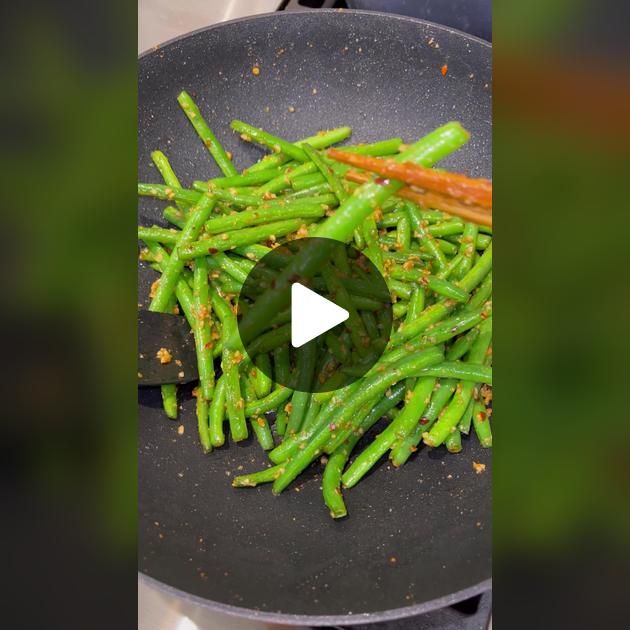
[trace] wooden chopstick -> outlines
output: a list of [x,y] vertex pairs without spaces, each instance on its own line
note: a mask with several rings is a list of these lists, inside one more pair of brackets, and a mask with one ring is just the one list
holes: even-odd
[[[443,194],[416,189],[412,187],[406,186],[399,190],[395,195],[413,201],[424,208],[432,208],[441,210],[447,213],[481,225],[492,226],[492,212],[477,206],[471,206],[464,204],[453,198]],[[356,183],[364,183],[372,180],[372,176],[368,173],[351,170],[345,173],[345,178]]]

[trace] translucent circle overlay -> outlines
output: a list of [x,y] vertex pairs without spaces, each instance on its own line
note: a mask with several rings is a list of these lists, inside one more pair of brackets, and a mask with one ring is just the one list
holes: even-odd
[[[256,367],[276,383],[295,390],[313,393],[331,391],[344,387],[362,377],[377,363],[389,341],[393,318],[391,297],[385,279],[365,254],[351,245],[325,238],[304,238],[290,241],[274,248],[260,259],[249,273],[238,297],[238,327],[243,347]],[[295,281],[348,311],[350,315],[347,320],[296,349],[291,345],[291,288]]]

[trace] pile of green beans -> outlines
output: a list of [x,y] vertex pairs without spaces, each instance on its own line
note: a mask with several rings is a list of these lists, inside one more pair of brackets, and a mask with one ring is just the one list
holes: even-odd
[[[243,141],[258,143],[272,152],[240,174],[189,94],[182,92],[177,101],[223,175],[183,186],[162,151],[150,154],[164,182],[138,184],[138,194],[174,203],[164,209],[164,224],[138,227],[138,238],[145,243],[139,258],[161,274],[153,286],[149,310],[171,312],[177,303],[190,323],[197,351],[199,386],[195,388],[199,439],[204,454],[227,443],[226,431],[234,443],[248,438],[250,429],[269,457],[270,467],[233,478],[235,488],[270,483],[274,494],[280,493],[314,462],[323,464],[323,497],[333,519],[348,514],[342,490],[353,486],[385,456],[397,467],[406,463],[421,444],[458,453],[472,429],[483,448],[492,446],[490,395],[492,379],[492,230],[397,197],[401,182],[375,178],[359,187],[342,179],[347,167],[331,160],[323,150],[350,137],[351,127],[332,129],[292,142],[236,119],[231,126]],[[237,332],[237,297],[251,268],[282,239],[304,238],[310,235],[352,243],[364,252],[382,273],[392,293],[394,325],[388,346],[378,362],[362,378],[338,390],[309,394],[282,386],[293,368],[286,345],[290,338],[289,313],[275,307],[273,292],[264,294],[258,301],[238,303],[256,337],[246,353]],[[470,135],[453,121],[433,131],[411,145],[398,138],[346,147],[351,151],[430,166],[465,145]],[[349,337],[372,335],[378,325],[369,282],[336,279],[338,290],[364,309]],[[176,384],[161,386],[165,413],[170,419],[178,416]],[[342,361],[345,345],[329,334],[324,340],[331,354]],[[340,255],[332,262],[341,273],[349,261]],[[369,430],[380,421],[385,424],[377,434]],[[343,380],[333,372],[329,378],[332,385]],[[291,263],[281,273],[292,274]]]

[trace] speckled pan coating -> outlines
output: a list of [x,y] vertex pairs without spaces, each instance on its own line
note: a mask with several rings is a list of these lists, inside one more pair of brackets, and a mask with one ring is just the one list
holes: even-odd
[[[350,517],[338,522],[329,519],[320,494],[320,468],[313,469],[280,497],[273,497],[268,487],[246,490],[230,488],[231,476],[259,468],[265,461],[256,442],[219,449],[204,458],[197,443],[194,406],[189,391],[183,394],[180,421],[168,421],[162,413],[158,389],[144,389],[139,397],[139,568],[145,580],[199,604],[247,616],[287,622],[318,624],[392,619],[431,610],[488,588],[491,571],[490,456],[473,439],[465,440],[463,453],[455,455],[424,449],[399,471],[384,463],[346,496]],[[348,124],[354,128],[353,142],[372,141],[399,135],[411,141],[448,120],[459,119],[472,133],[472,143],[443,164],[474,176],[491,176],[491,48],[481,41],[441,27],[406,18],[373,13],[322,11],[274,14],[223,24],[177,40],[142,57],[139,63],[139,180],[160,181],[150,159],[150,150],[163,149],[184,184],[219,173],[178,106],[176,97],[181,88],[189,91],[240,170],[262,154],[230,132],[228,122],[237,117],[293,140],[321,129]],[[161,223],[161,203],[143,198],[138,215],[142,224]],[[140,302],[145,302],[153,271],[140,269]],[[488,465],[483,475],[473,472],[472,460]],[[186,429],[182,436],[176,431],[181,421]]]

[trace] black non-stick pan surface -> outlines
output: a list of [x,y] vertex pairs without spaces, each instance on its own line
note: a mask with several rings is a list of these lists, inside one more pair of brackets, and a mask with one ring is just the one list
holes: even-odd
[[[350,516],[336,522],[330,518],[320,496],[321,467],[318,463],[278,498],[267,487],[232,489],[231,476],[263,467],[266,459],[255,441],[220,448],[204,457],[197,442],[194,403],[189,390],[182,391],[180,421],[169,421],[161,410],[159,388],[147,388],[139,393],[139,570],[152,584],[216,609],[278,621],[320,625],[391,619],[424,612],[468,597],[489,587],[491,571],[491,457],[471,437],[460,455],[447,454],[444,449],[422,449],[398,471],[384,462],[346,496]],[[176,102],[180,89],[189,90],[240,170],[259,158],[262,151],[243,142],[228,127],[235,117],[294,140],[337,125],[352,125],[354,142],[369,142],[399,135],[410,142],[449,120],[459,120],[472,134],[471,142],[442,165],[475,176],[491,176],[491,48],[480,40],[450,29],[403,17],[368,12],[322,11],[272,14],[230,22],[191,34],[144,55],[139,62],[139,180],[161,181],[149,158],[151,150],[163,149],[185,185],[219,172]],[[142,224],[162,223],[160,202],[143,199],[138,216]],[[145,304],[154,272],[140,269],[139,301]],[[475,474],[472,461],[486,463],[486,472]],[[260,76],[252,75],[253,64],[260,66]],[[186,427],[183,436],[177,432],[180,422]]]

